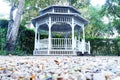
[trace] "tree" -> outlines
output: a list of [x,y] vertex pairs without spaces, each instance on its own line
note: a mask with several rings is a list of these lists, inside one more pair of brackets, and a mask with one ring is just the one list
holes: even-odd
[[13,52],[15,47],[15,43],[17,38],[19,28],[22,12],[23,14],[23,11],[25,0],[20,0],[19,2],[18,9],[16,13],[16,16],[14,21],[13,18],[13,12],[15,9],[15,3],[13,2],[10,12],[10,21],[9,21],[7,34],[6,41],[6,50],[10,52]]
[[86,30],[86,33],[87,37],[103,37],[105,35],[106,31],[105,32],[106,28],[106,24],[103,23],[102,18],[103,18],[100,13],[101,9],[102,8],[96,8],[92,6],[90,6],[86,9],[88,9],[86,15],[87,19],[89,20],[89,24],[87,26],[85,30]]
[[106,2],[104,6],[103,5],[101,13],[103,16],[107,16],[109,20],[109,26],[110,24],[112,28],[116,28],[120,34],[120,0],[106,0]]

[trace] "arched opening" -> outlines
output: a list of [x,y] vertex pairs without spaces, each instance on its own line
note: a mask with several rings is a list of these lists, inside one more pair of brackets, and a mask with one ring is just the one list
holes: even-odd
[[52,37],[57,38],[57,37],[60,38],[70,38],[71,37],[71,33],[72,29],[70,25],[66,23],[56,23],[52,25],[51,30],[52,33]]
[[39,35],[40,35],[40,39],[43,39],[48,38],[49,29],[47,24],[42,24],[44,25],[40,25],[38,29]]
[[81,26],[77,25],[75,25],[74,30],[75,38],[76,36],[77,40],[81,40],[82,37],[81,36],[82,29]]
[[37,41],[36,42],[39,50],[42,49],[48,49],[48,37],[49,29],[47,24],[42,24],[44,25],[39,25],[38,29],[37,30]]
[[70,25],[66,23],[56,23],[54,24],[53,24],[51,28],[52,42],[51,41],[52,45],[52,48],[57,49],[68,49],[69,47],[69,50],[72,46],[72,42],[71,35],[72,29]]

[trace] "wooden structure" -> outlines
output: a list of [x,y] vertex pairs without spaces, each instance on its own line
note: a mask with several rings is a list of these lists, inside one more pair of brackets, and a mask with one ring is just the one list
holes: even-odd
[[[83,54],[87,53],[90,54],[90,44],[89,42],[85,42],[85,37],[84,26],[87,25],[88,21],[82,17],[80,12],[79,12],[74,8],[71,6],[59,6],[54,5],[56,6],[51,6],[44,9],[39,12],[39,16],[33,19],[32,22],[35,27],[35,41],[33,55],[76,55]],[[44,31],[48,32],[48,37],[43,39],[41,39],[40,34]],[[54,37],[54,34],[64,34],[64,37],[60,38]]]

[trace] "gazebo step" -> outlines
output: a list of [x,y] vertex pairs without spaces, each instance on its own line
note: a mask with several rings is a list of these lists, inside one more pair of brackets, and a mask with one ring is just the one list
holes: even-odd
[[48,51],[46,50],[34,50],[33,53],[33,55],[48,55]]
[[47,50],[34,50],[33,54],[34,53],[33,55],[44,55],[45,56],[52,55],[56,56],[54,55],[61,56],[71,56],[69,55],[73,56],[72,55],[76,56],[77,54],[72,50],[49,50],[51,51]]
[[51,50],[49,53],[49,55],[76,55],[73,50]]

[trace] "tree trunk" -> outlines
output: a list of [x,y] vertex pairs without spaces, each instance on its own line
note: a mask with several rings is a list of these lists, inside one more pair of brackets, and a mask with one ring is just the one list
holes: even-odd
[[10,34],[11,34],[14,21],[13,18],[13,13],[16,7],[15,8],[15,3],[13,1],[12,6],[10,12],[10,19],[8,24],[8,28],[6,38],[6,50],[8,51],[13,50],[13,47],[11,43],[13,42],[10,42],[10,38],[11,38]]
[[19,2],[18,9],[16,15],[15,20],[13,20],[13,12],[15,9],[15,5],[12,6],[10,13],[10,20],[8,25],[8,29],[6,43],[6,50],[11,53],[12,52],[14,51],[16,41],[18,33],[20,23],[21,17],[23,11],[25,0],[20,0]]

